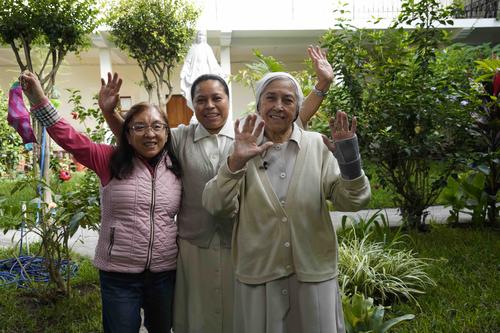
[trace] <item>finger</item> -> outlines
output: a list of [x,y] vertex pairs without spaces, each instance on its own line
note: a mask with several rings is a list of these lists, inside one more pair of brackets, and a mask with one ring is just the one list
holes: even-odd
[[318,46],[317,45],[315,46],[311,46],[311,52],[315,59],[318,60],[319,58]]
[[260,136],[264,128],[265,124],[265,123],[262,119],[258,124],[253,133],[253,136],[258,137]]
[[234,124],[234,129],[235,135],[241,134],[240,133],[239,127],[240,121],[240,119],[236,119],[235,123]]
[[323,55],[321,49],[317,44],[314,48],[314,53],[315,51],[316,56],[318,59],[322,59],[323,57]]
[[334,134],[336,131],[335,127],[336,125],[336,119],[335,117],[331,117],[329,121],[329,127],[332,134]]
[[357,125],[357,118],[354,116],[352,120],[351,128],[351,132],[354,134],[356,133]]
[[342,128],[341,121],[342,123],[341,117],[342,119],[342,111],[337,111],[335,119],[335,126],[334,126],[336,131],[340,131]]
[[322,138],[324,143],[327,147],[328,149],[332,151],[335,150],[335,146],[334,142],[327,137],[328,136],[322,135]]
[[327,59],[326,52],[327,51],[323,50],[319,47],[318,46],[318,51],[320,54],[322,58],[326,60]]
[[347,115],[345,112],[341,112],[340,123],[340,129],[344,131],[349,131],[349,126],[348,122]]
[[101,80],[101,89],[105,87],[106,83],[104,79],[103,78],[99,79]]
[[252,133],[254,128],[255,120],[256,116],[252,114],[247,117],[243,126],[243,128],[242,132],[248,133]]
[[117,84],[115,88],[116,93],[118,93],[120,90],[121,86],[123,82],[123,81],[120,77],[120,80],[119,78]]
[[113,77],[112,81],[114,85],[116,85],[118,80],[118,73],[115,72],[113,75]]
[[107,74],[107,85],[110,85],[112,79],[112,75],[109,71]]

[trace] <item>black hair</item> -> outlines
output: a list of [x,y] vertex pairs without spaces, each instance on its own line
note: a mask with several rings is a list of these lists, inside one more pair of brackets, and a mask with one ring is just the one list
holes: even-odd
[[150,108],[156,109],[162,116],[167,125],[168,139],[160,154],[166,149],[172,163],[172,165],[168,167],[177,177],[181,177],[181,169],[180,164],[173,152],[170,130],[166,113],[161,111],[157,106],[146,102],[142,102],[133,105],[126,115],[121,130],[117,146],[112,155],[110,161],[110,170],[112,178],[122,179],[125,178],[131,174],[133,170],[133,159],[135,155],[135,151],[128,141],[127,136],[129,129],[129,124],[136,115]]
[[213,74],[204,74],[200,76],[193,82],[193,83],[191,87],[190,94],[194,105],[194,96],[196,87],[201,83],[205,81],[211,80],[218,81],[223,87],[224,91],[228,98],[229,98],[229,89],[227,84],[225,80],[221,77],[217,75]]

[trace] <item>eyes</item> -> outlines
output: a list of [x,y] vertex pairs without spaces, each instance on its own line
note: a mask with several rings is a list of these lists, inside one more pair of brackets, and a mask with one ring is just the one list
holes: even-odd
[[210,100],[214,103],[218,103],[224,100],[223,96],[217,95],[216,95],[212,97],[201,96],[197,96],[195,99],[195,103],[198,104],[205,104]]
[[148,125],[144,123],[136,123],[129,127],[134,133],[139,134],[143,134],[149,129],[151,129],[154,133],[159,134],[163,132],[164,130],[168,128],[168,125],[164,123],[158,122]]
[[[291,105],[295,104],[295,98],[291,95],[286,95],[282,97],[281,96],[281,100],[283,104],[287,105]],[[280,98],[279,96],[275,94],[268,94],[264,96],[264,99],[268,102],[275,102],[279,100]]]

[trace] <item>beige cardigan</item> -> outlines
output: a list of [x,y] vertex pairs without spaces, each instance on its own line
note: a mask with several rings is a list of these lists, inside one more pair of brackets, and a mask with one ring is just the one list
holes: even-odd
[[355,211],[364,207],[368,202],[371,194],[369,182],[365,175],[353,180],[342,179],[338,165],[332,153],[326,148],[319,134],[300,130],[300,147],[287,195],[287,202],[282,206],[274,192],[264,169],[260,168],[263,162],[261,157],[257,156],[248,162],[246,168],[235,173],[230,172],[226,162],[219,170],[217,175],[206,185],[203,195],[203,204],[209,212],[215,215],[228,217],[237,215],[239,220],[235,226],[232,243],[236,277],[243,283],[252,284],[260,284],[296,273],[299,281],[308,282],[318,282],[327,280],[337,276],[337,241],[326,200],[331,200],[338,211]]

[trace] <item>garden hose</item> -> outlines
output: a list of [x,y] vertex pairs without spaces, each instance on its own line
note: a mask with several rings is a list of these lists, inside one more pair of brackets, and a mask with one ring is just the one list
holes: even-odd
[[[27,255],[23,256],[23,240],[25,236],[24,229],[25,225],[24,220],[21,224],[21,236],[19,248],[19,257],[0,260],[0,286],[2,286],[16,283],[18,287],[25,288],[29,286],[31,282],[50,282],[50,277],[47,268],[47,259],[42,257],[35,257]],[[70,276],[74,276],[78,270],[78,266],[68,260],[61,260],[59,269],[65,279],[69,269]],[[45,149],[46,131],[44,126],[42,132],[40,156],[40,179],[42,179],[44,171]],[[36,188],[41,200],[37,204],[39,209],[43,198],[42,187],[40,183]],[[37,211],[36,223],[39,223],[40,216]]]
[[[47,259],[42,257],[24,256],[0,260],[0,286],[16,283],[21,288],[28,287],[31,282],[50,282],[50,277],[46,268],[47,264]],[[67,260],[61,260],[60,269],[63,277],[66,278],[69,268],[70,272],[70,276],[75,276],[78,270],[78,265]]]

